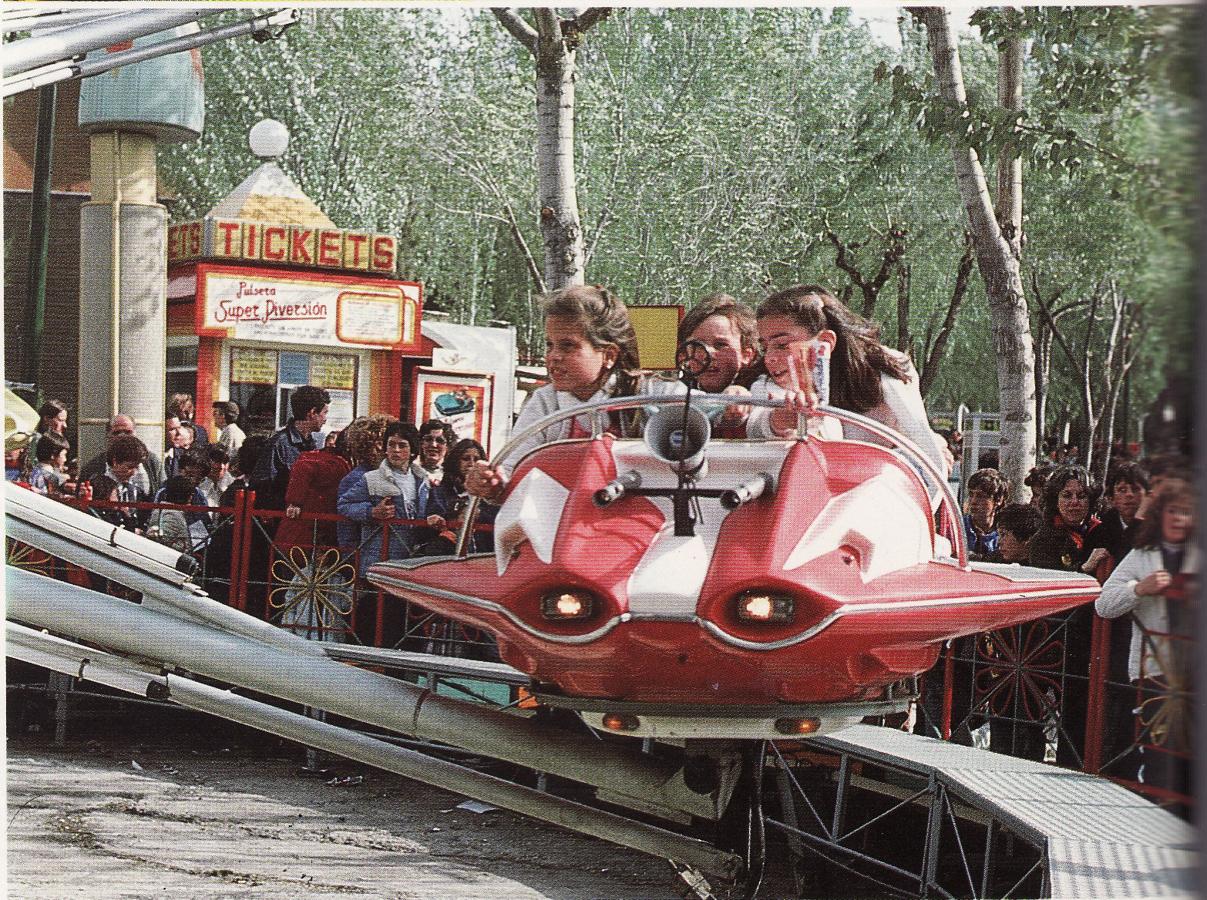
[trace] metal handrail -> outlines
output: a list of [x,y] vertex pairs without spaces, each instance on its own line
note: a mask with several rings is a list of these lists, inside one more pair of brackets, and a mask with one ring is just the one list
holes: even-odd
[[[936,481],[941,498],[940,507],[946,505],[952,517],[956,558],[961,569],[968,567],[966,538],[960,526],[959,503],[943,473],[912,440],[880,422],[859,414],[826,405],[820,405],[808,413],[809,417],[829,416],[862,428],[889,441],[907,453],[907,461],[915,462]],[[685,404],[690,400],[688,395],[644,394],[629,397],[600,400],[553,412],[512,436],[491,460],[491,467],[496,468],[530,438],[567,419],[590,413],[610,412],[652,406]],[[690,398],[691,403],[752,406],[776,409],[785,406],[781,399],[742,397],[731,395],[693,393]],[[467,556],[469,539],[482,499],[472,494],[457,538],[455,554],[459,557]],[[602,416],[592,416],[592,439],[601,433]],[[928,497],[931,493],[920,476],[919,481]],[[809,436],[801,433],[796,440],[807,441]]]

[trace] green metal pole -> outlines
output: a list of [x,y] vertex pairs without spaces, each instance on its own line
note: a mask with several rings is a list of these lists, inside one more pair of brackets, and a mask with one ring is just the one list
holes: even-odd
[[49,237],[49,214],[56,97],[57,93],[56,84],[40,87],[29,237],[29,257],[27,287],[27,347],[25,359],[25,380],[35,385],[36,406],[43,401],[40,382],[40,358],[44,328],[46,279]]

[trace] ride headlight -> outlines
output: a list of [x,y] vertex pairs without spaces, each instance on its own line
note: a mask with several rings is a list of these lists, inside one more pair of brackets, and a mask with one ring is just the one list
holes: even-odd
[[738,595],[736,603],[737,618],[743,622],[785,624],[793,621],[795,610],[795,603],[793,597],[787,594],[761,590],[747,590]]
[[540,600],[541,613],[547,619],[554,621],[579,621],[588,619],[595,613],[595,597],[583,589],[564,589],[546,593]]

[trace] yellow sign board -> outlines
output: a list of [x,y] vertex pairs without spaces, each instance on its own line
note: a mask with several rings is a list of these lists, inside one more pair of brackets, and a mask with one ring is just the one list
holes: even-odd
[[636,333],[640,364],[641,368],[651,370],[668,370],[676,368],[677,338],[678,326],[683,314],[683,306],[629,306],[629,317]]
[[252,384],[268,384],[273,385],[277,384],[278,364],[277,352],[273,350],[246,348],[231,348],[231,381],[235,383]]
[[356,358],[350,355],[315,354],[310,357],[310,383],[318,387],[351,390],[355,388]]

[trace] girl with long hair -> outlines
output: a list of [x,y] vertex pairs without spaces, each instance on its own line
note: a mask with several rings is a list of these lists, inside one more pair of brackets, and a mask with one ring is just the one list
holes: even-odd
[[[535,391],[526,401],[512,431],[519,432],[549,414],[596,401],[645,393],[666,394],[683,392],[684,387],[679,381],[645,377],[638,370],[637,340],[624,303],[603,286],[572,286],[550,294],[543,302],[546,333],[546,364],[550,382]],[[531,438],[509,457],[513,462],[535,447],[558,440],[591,435],[594,415],[585,414],[566,419]],[[481,461],[467,474],[466,485],[469,493],[491,500],[501,495],[507,474]],[[637,419],[636,415],[611,415],[605,430],[618,435],[636,436]]]

